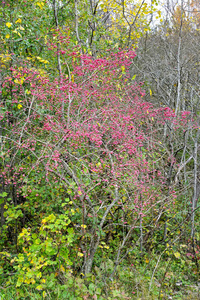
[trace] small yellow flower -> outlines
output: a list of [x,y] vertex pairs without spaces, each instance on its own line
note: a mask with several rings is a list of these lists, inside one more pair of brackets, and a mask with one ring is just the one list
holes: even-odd
[[8,35],[7,33],[5,37],[7,38],[5,39],[7,39],[11,38],[10,37],[9,33]]
[[12,25],[10,22],[7,22],[6,25],[9,29]]
[[20,109],[22,108],[22,105],[20,104],[18,104],[17,108]]

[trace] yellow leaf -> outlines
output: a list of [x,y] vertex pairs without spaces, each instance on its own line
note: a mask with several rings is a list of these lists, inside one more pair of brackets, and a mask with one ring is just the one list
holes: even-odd
[[37,273],[36,277],[39,278],[43,275],[42,274],[40,271],[39,273]]
[[65,267],[64,269],[63,265],[61,265],[60,268],[61,271],[64,272],[65,272]]
[[19,278],[16,284],[16,287],[20,287],[21,286],[23,281],[20,281]]
[[10,22],[7,22],[6,25],[9,29],[12,25]]
[[43,9],[44,3],[45,2],[36,2],[36,6],[37,5],[41,8],[39,9]]
[[21,18],[18,18],[15,23],[18,24],[16,23],[21,23],[22,22]]
[[40,291],[41,290],[43,289],[42,285],[39,285],[35,288]]
[[20,104],[18,104],[17,108],[20,109],[22,108],[22,105]]
[[150,96],[152,96],[152,90],[150,88],[149,92],[150,90]]
[[81,257],[84,255],[83,253],[79,252],[78,251],[78,256]]
[[54,214],[52,214],[48,216],[48,220],[54,222],[56,218]]
[[161,17],[161,11],[159,11],[157,12],[159,17]]
[[21,37],[22,37],[20,33],[16,30],[14,30],[13,33],[15,33]]
[[40,222],[43,224],[45,224],[47,222],[47,218],[45,218]]
[[133,81],[136,77],[136,73],[132,78]]
[[81,226],[82,228],[86,228],[87,226],[83,224]]
[[15,79],[14,82],[18,84],[23,84],[24,80],[24,78],[20,79]]
[[174,252],[174,256],[177,258],[180,258],[180,254],[181,253],[177,252],[175,254]]

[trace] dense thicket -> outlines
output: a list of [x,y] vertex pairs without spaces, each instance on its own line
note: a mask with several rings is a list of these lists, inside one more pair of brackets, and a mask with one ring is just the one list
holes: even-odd
[[[75,1],[6,1],[0,4],[1,21],[0,62],[0,148],[0,203],[1,207],[0,274],[0,296],[4,299],[166,299],[172,296],[176,299],[198,299],[198,288],[200,248],[198,199],[200,193],[198,157],[199,153],[198,74],[199,41],[198,18],[195,3],[191,3],[191,16],[187,12],[188,6],[182,0],[180,6],[167,6],[162,20],[157,1],[152,0],[150,5],[145,1]],[[154,19],[160,24],[155,27]]]

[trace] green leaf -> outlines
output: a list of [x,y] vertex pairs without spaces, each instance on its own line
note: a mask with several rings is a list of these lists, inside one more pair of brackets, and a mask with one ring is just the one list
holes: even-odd
[[5,198],[8,194],[5,192],[4,192],[0,194],[0,198],[1,197]]

